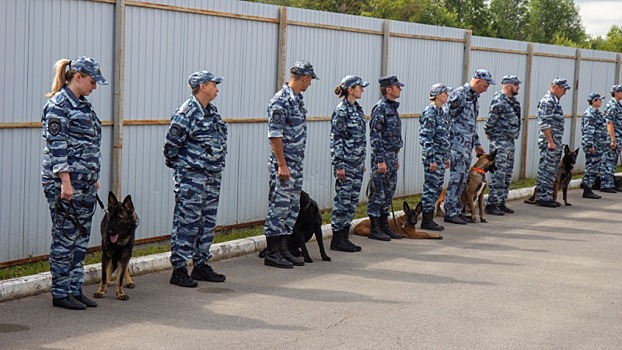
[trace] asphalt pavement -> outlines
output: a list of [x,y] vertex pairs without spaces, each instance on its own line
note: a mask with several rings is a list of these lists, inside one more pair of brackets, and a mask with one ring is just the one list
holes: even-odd
[[[517,212],[500,217],[487,215],[488,222],[462,226],[445,223],[444,240],[399,240],[380,242],[361,237],[351,238],[364,249],[359,253],[328,252],[332,262],[321,261],[316,242],[307,243],[315,263],[289,270],[266,267],[255,253],[212,263],[213,269],[228,276],[225,283],[200,282],[198,289],[186,289],[169,284],[170,269],[135,277],[136,289],[126,289],[129,301],[116,301],[112,285],[98,307],[81,311],[71,311],[52,307],[49,293],[0,303],[0,349],[362,349],[622,349],[622,233],[621,194],[604,194],[601,200],[581,199],[581,190],[571,190],[568,195],[572,206],[541,208],[518,200],[507,203]],[[98,286],[89,284],[84,291],[91,296]]]

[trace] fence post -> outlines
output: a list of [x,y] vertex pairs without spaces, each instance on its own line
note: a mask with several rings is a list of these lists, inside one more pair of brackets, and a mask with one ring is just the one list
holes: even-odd
[[383,76],[389,75],[389,56],[390,34],[390,21],[385,19],[383,27],[383,39],[382,56],[381,63],[382,61],[381,74]]
[[113,140],[112,159],[111,189],[120,199],[122,195],[122,171],[123,131],[124,113],[123,109],[124,99],[124,72],[125,26],[125,0],[116,0],[115,5],[115,43],[114,86],[113,109],[113,133],[112,138]]
[[524,104],[522,110],[522,114],[521,118],[523,119],[522,127],[521,158],[519,179],[525,179],[526,177],[527,156],[528,152],[529,124],[529,116],[531,92],[532,69],[533,61],[533,43],[528,43],[527,51],[528,51],[526,74],[524,78]]
[[465,84],[464,83],[469,81],[470,79],[470,71],[469,73],[470,65],[471,40],[472,38],[472,30],[466,30],[465,33],[465,41],[463,59],[463,78],[461,84]]
[[574,149],[575,145],[576,134],[576,124],[578,109],[578,91],[580,76],[580,70],[582,54],[582,50],[577,48],[576,53],[574,76],[573,92],[572,109],[571,126],[570,131],[570,140],[569,145],[570,149]]
[[280,10],[279,23],[279,30],[278,34],[279,40],[278,44],[277,67],[277,85],[276,90],[280,90],[285,81],[285,71],[287,39],[287,7],[281,6]]
[[622,53],[618,53],[617,56],[617,60],[615,70],[614,85],[616,85],[620,84],[620,74],[622,63]]

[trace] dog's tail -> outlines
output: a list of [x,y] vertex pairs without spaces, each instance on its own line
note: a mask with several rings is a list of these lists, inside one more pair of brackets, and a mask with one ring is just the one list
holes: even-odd
[[265,258],[266,253],[266,249],[268,248],[264,248],[258,255],[259,258]]

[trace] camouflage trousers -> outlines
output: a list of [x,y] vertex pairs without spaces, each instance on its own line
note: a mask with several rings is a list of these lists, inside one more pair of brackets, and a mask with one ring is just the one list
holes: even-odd
[[52,276],[51,293],[54,298],[63,298],[69,295],[78,295],[82,293],[82,287],[84,279],[84,273],[83,262],[90,237],[92,220],[95,209],[97,174],[71,174],[71,183],[73,190],[73,196],[71,203],[67,201],[60,201],[56,204],[61,192],[61,182],[59,178],[54,179],[47,178],[43,180],[43,190],[48,203],[52,221],[51,233],[52,237],[49,258],[50,271]]
[[553,201],[553,189],[562,155],[562,145],[558,144],[555,151],[549,151],[546,144],[540,147],[540,155],[536,183],[537,199],[543,201]]
[[346,174],[346,178],[343,182],[338,179],[335,180],[335,189],[336,193],[334,199],[334,203],[332,213],[332,220],[331,225],[333,231],[339,231],[350,226],[353,219],[358,202],[362,185],[364,163],[362,161],[360,164],[354,165],[346,165],[345,170]]
[[268,211],[264,225],[264,234],[267,236],[291,235],[300,210],[300,196],[303,184],[303,171],[302,163],[296,164],[288,164],[291,178],[283,182],[278,176],[278,164],[272,156],[269,165],[270,178],[269,183]]
[[421,199],[423,213],[433,213],[435,209],[435,205],[441,194],[444,180],[446,162],[437,162],[437,169],[433,173],[430,169],[430,162],[424,161],[424,180]]
[[609,147],[605,150],[603,155],[600,169],[601,175],[601,188],[614,188],[614,175],[616,167],[618,160],[618,153],[621,146],[617,146],[617,150],[614,150]]
[[490,174],[490,181],[488,185],[488,196],[486,204],[498,206],[506,203],[508,196],[514,167],[515,153],[515,147],[514,140],[491,140],[490,145],[490,153],[496,151],[495,162],[497,168],[495,172]]
[[462,211],[462,206],[460,198],[466,184],[472,158],[469,152],[469,155],[461,154],[456,154],[452,152],[449,181],[447,187],[444,203],[444,207],[447,217],[453,217],[459,215]]
[[[601,163],[604,164],[605,162],[605,158],[604,153],[600,150],[595,150],[594,153],[590,153],[584,149],[585,154],[586,164],[582,181],[583,185],[590,188],[594,185],[595,180],[596,176],[601,171]],[[601,176],[601,182],[603,179],[602,174]]]
[[396,190],[397,180],[397,176],[398,152],[386,152],[384,155],[384,159],[387,166],[387,172],[383,174],[378,173],[378,162],[376,157],[372,154],[371,160],[372,170],[372,178],[369,180],[373,182],[374,189],[369,198],[367,209],[368,216],[379,217],[384,214],[388,214],[394,194]]
[[174,269],[186,267],[188,259],[192,259],[195,266],[199,264],[206,264],[211,257],[210,248],[214,237],[221,184],[221,172],[198,171],[187,169],[175,169],[174,176],[174,184],[175,204],[171,237],[171,252],[170,261]]

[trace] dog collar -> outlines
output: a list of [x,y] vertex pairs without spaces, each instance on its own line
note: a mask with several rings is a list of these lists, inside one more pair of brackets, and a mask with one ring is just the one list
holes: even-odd
[[480,173],[485,175],[486,173],[486,171],[484,170],[473,166],[472,169],[473,170]]

